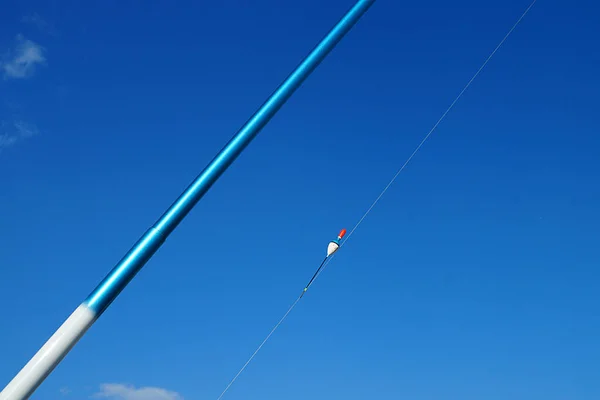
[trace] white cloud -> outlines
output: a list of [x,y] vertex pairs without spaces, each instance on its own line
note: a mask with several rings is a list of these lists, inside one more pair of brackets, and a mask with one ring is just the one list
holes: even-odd
[[66,396],[67,395],[71,393],[71,392],[70,388],[66,387],[62,387],[60,390],[60,392],[61,394]]
[[13,145],[19,141],[23,140],[38,134],[38,128],[33,124],[22,120],[18,120],[8,124],[6,121],[0,121],[0,153],[5,148]]
[[24,16],[21,20],[21,22],[28,24],[34,25],[41,31],[48,34],[52,35],[56,35],[56,31],[53,25],[41,17],[38,13],[35,13],[30,15]]
[[121,384],[108,383],[100,385],[101,391],[95,394],[93,397],[107,398],[118,400],[183,400],[183,397],[178,393],[161,388],[155,387],[145,387],[135,388],[134,386]]
[[4,148],[12,145],[18,140],[15,136],[8,134],[0,134],[0,151]]
[[46,60],[43,47],[33,41],[26,39],[20,34],[17,37],[17,43],[15,51],[7,57],[8,61],[0,63],[0,66],[4,72],[4,78],[26,78],[32,75],[37,65],[41,64],[45,64]]
[[16,131],[16,135],[21,138],[25,139],[33,136],[37,134],[38,133],[38,129],[37,128],[34,124],[26,122],[27,121],[18,120],[13,123],[14,127]]

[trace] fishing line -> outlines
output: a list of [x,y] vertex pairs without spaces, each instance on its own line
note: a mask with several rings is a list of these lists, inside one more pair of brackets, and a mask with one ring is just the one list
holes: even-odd
[[275,331],[281,324],[297,304],[306,292],[318,275],[329,258],[329,256],[326,256],[319,266],[317,270],[313,276],[300,295],[290,307],[284,315],[269,333],[263,341],[238,372],[230,382],[218,398],[217,400],[220,400],[243,371],[261,349]]
[[286,318],[293,309],[297,304],[303,295],[304,291],[295,301],[290,307],[284,315],[274,327],[255,351],[246,362],[243,366],[229,383],[222,393],[220,395],[217,400],[219,400],[222,398],[239,376],[245,369],[252,360],[261,349],[271,336]]
[[496,47],[473,76],[464,87],[458,95],[442,115],[430,130],[401,167],[392,178],[383,190],[357,223],[350,232],[343,244],[344,245],[382,197],[400,174],[421,148],[441,122],[445,119],[446,116],[469,87],[474,80],[480,73],[522,20],[536,2],[538,0],[533,0],[533,1]]
[[329,255],[325,257],[319,266],[317,270],[309,282],[305,287],[300,297],[302,297],[304,294],[312,284],[313,282],[320,273],[320,272],[326,263],[329,257]]
[[[343,242],[337,242],[340,248],[344,246],[356,230],[391,186],[399,175],[411,161],[458,101],[476,78],[512,33],[536,2],[538,0],[533,0],[523,13],[491,53],[441,116],[429,131],[404,163],[381,192],[375,200],[354,226],[346,238]],[[335,255],[335,252],[327,256],[322,262],[313,276],[302,292],[279,321],[272,329],[266,337],[226,387],[217,399],[220,400],[242,373],[272,335],[296,306],[308,289],[323,271]]]

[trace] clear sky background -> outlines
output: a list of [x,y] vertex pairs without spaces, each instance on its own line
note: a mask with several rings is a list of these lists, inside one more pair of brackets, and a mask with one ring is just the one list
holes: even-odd
[[[594,1],[539,1],[266,346],[227,394],[225,399],[588,400],[600,398],[600,263],[600,183],[598,5]],[[0,14],[0,244],[0,387],[4,386],[307,53],[352,5],[354,0],[256,1],[14,1],[3,1]],[[382,1],[377,2],[267,126],[37,392],[33,399],[87,399],[96,394],[119,400],[215,399],[303,288],[324,255],[327,244],[342,227],[351,228],[528,5],[530,0]]]

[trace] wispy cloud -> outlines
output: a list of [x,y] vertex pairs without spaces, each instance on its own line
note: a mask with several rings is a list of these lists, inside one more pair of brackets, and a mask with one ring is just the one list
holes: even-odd
[[27,24],[33,25],[38,28],[41,32],[46,33],[50,35],[56,36],[57,34],[56,30],[53,25],[41,17],[38,13],[35,13],[30,15],[24,16],[20,21]]
[[60,393],[65,396],[71,393],[71,389],[67,387],[63,387],[60,389]]
[[18,120],[13,123],[13,125],[16,131],[16,133],[19,137],[24,139],[27,138],[31,137],[37,134],[38,133],[38,129],[37,128],[34,124],[26,122],[27,121]]
[[35,69],[38,65],[42,65],[46,63],[46,59],[44,53],[44,48],[36,43],[23,37],[23,35],[19,34],[16,39],[16,47],[14,51],[8,53],[4,62],[0,62],[0,66],[4,73],[5,79],[13,78],[14,79],[21,79],[29,77],[34,73]]
[[20,141],[31,137],[39,133],[38,129],[36,125],[22,120],[11,121],[13,122],[0,121],[0,152],[4,149],[13,145]]
[[92,396],[96,398],[106,398],[118,400],[183,400],[183,397],[178,393],[161,388],[155,387],[144,387],[136,388],[131,385],[129,385],[110,383],[100,385],[100,391]]

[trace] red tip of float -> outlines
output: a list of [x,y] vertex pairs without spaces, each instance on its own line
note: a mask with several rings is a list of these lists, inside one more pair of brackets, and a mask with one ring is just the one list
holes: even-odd
[[346,229],[342,229],[339,234],[338,236],[340,239],[344,237],[346,233]]

